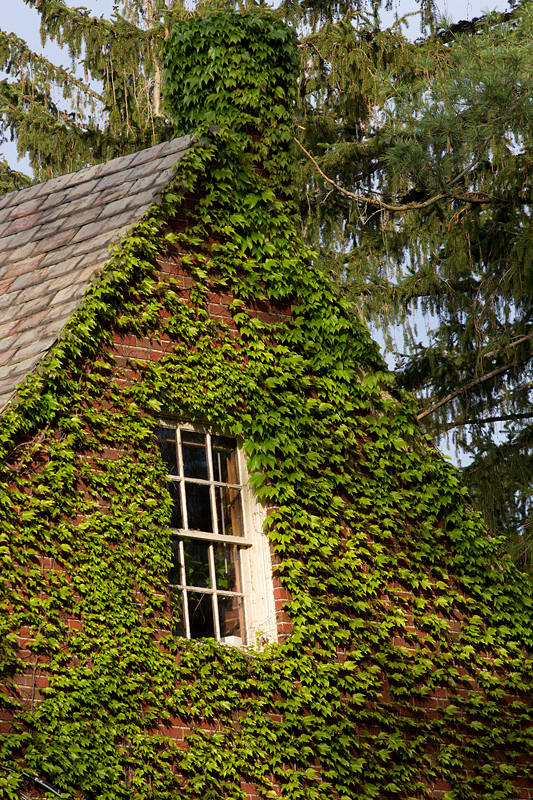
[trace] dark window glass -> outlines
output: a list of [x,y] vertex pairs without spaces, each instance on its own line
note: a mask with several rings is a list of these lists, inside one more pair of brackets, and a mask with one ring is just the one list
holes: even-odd
[[170,597],[172,616],[172,627],[174,636],[179,637],[186,637],[186,631],[184,618],[183,597],[183,593],[180,591],[170,591]]
[[171,521],[171,528],[183,528],[183,523],[181,509],[181,503],[179,483],[175,482],[169,482],[168,487],[173,503]]
[[182,583],[181,563],[180,554],[179,542],[177,539],[173,539],[172,544],[172,564],[169,573],[169,583],[172,585],[181,585]]
[[214,555],[216,586],[217,590],[223,590],[237,592],[241,590],[239,552],[237,546],[219,542],[214,543]]
[[204,588],[210,588],[211,584],[209,568],[208,552],[209,544],[197,540],[189,539],[183,539],[185,556],[185,564],[186,580],[187,586],[192,586]]
[[204,594],[197,592],[188,592],[188,603],[190,634],[192,638],[215,637],[212,600],[212,595]]
[[166,464],[169,475],[178,475],[176,444],[176,431],[162,426],[158,426],[156,429],[156,433],[158,444],[164,463]]
[[[173,503],[171,525],[176,531],[172,544],[171,563],[169,572],[170,600],[174,635],[194,638],[213,637],[231,644],[245,643],[244,602],[241,595],[243,590],[240,566],[240,546],[196,537],[195,531],[213,535],[215,528],[223,536],[244,536],[243,519],[243,505],[241,489],[232,487],[240,484],[237,444],[234,438],[211,435],[209,448],[207,435],[194,431],[170,428],[160,425],[157,429],[158,443],[170,477],[168,485]],[[218,613],[220,626],[214,624]],[[176,446],[179,439],[181,450]],[[216,512],[216,521],[212,516]]]
[[200,434],[188,431],[181,431],[183,465],[185,477],[208,480],[208,472],[206,448],[206,438],[204,434]]
[[236,440],[228,437],[218,436],[212,436],[211,440],[212,444],[212,451],[214,480],[227,483],[232,483],[236,484],[240,483],[238,471]]
[[188,528],[191,530],[196,530],[204,532],[213,532],[209,486],[200,484],[186,483],[185,485],[187,506]]
[[216,504],[219,533],[223,535],[244,536],[243,524],[242,505],[241,491],[230,487],[215,487]]
[[240,643],[243,643],[244,619],[242,598],[229,596],[218,595],[218,606],[220,629],[220,636],[223,641],[227,637],[234,636],[241,640]]

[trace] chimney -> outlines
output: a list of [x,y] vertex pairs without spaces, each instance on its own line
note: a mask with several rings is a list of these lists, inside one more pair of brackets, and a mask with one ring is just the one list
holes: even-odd
[[234,158],[251,159],[254,170],[266,174],[278,196],[287,197],[291,194],[293,159],[291,144],[293,139],[293,114],[299,65],[295,32],[270,12],[258,8],[255,12],[225,12],[193,17],[175,26],[165,41],[163,59],[166,109],[170,112],[176,136],[191,133],[234,149]]

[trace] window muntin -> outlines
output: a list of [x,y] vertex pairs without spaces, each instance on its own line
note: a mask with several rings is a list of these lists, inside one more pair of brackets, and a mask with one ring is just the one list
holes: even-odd
[[243,584],[243,551],[253,543],[246,536],[244,492],[238,446],[235,439],[210,433],[188,425],[175,425],[164,422],[157,427],[157,437],[162,456],[167,466],[169,490],[173,501],[171,524],[173,531],[172,565],[169,576],[170,591],[177,614],[176,634],[189,638],[212,637],[224,643],[246,644],[246,605]]

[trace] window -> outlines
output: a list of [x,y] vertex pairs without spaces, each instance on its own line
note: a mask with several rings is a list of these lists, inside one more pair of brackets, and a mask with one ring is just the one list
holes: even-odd
[[176,617],[175,634],[190,638],[213,637],[225,644],[253,644],[256,632],[269,642],[276,639],[269,547],[262,529],[263,514],[261,506],[254,500],[246,481],[245,462],[236,440],[192,425],[162,421],[157,430],[159,447],[168,471],[168,484],[173,503],[171,526],[173,531],[172,560],[169,582]]

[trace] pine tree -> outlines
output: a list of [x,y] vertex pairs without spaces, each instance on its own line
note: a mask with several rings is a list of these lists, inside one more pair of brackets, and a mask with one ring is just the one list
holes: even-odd
[[[42,42],[51,39],[68,51],[73,67],[71,71],[57,66],[34,52],[17,36],[0,31],[0,66],[9,76],[0,83],[0,140],[8,136],[16,140],[19,155],[27,155],[37,181],[155,144],[172,134],[161,100],[162,94],[160,60],[162,42],[176,21],[186,16],[215,8],[235,6],[234,0],[198,0],[194,11],[188,10],[183,0],[118,0],[110,20],[95,16],[82,7],[70,8],[64,0],[23,0],[40,13]],[[378,23],[380,0],[374,4],[374,16],[367,19],[361,10],[362,0],[313,0],[304,4],[286,0],[277,12],[297,27],[302,37],[302,112],[313,130],[312,137],[318,142],[338,110],[327,107],[344,103],[329,84],[329,69],[318,52],[324,42],[326,56],[340,46],[350,63],[348,70],[357,62],[356,73],[344,76],[351,82],[362,77],[367,90],[372,82],[366,61],[370,53],[372,65],[379,67],[379,57],[397,46],[397,33],[388,44],[386,35],[378,34],[377,51],[372,32]],[[367,101],[362,92],[356,108],[352,108],[341,138],[349,142]],[[21,179],[0,163],[0,188],[8,190],[21,186]],[[82,64],[85,78],[80,80],[73,69],[76,64]],[[238,7],[255,7],[255,0],[240,0]]]
[[422,412],[437,436],[452,432],[457,443],[474,458],[463,474],[493,531],[505,532],[518,559],[531,569],[533,562],[531,548],[533,473],[533,414],[531,407],[533,368],[533,335],[531,301],[533,286],[533,238],[531,223],[533,160],[533,109],[531,98],[533,15],[527,3],[512,15],[488,17],[476,26],[476,34],[458,36],[432,80],[417,89],[417,116],[407,109],[407,97],[399,103],[388,158],[393,173],[411,176],[409,188],[430,197],[445,195],[431,207],[406,221],[405,232],[417,233],[416,248],[410,248],[411,264],[398,289],[403,303],[420,304],[440,320],[426,347],[413,348],[402,369],[402,383],[423,396]]
[[[73,69],[69,71],[32,52],[21,38],[0,31],[0,66],[9,76],[0,83],[0,136],[16,138],[19,155],[27,154],[36,179],[41,180],[147,147],[171,136],[168,120],[162,112],[161,93],[160,48],[166,32],[185,11],[182,6],[169,0],[125,0],[116,6],[111,20],[91,15],[85,8],[71,8],[62,0],[25,0],[41,14],[41,40],[52,39],[67,50],[73,64],[82,63],[85,80],[80,80]],[[7,190],[21,186],[21,179],[0,163],[0,185]]]
[[[359,48],[365,75],[356,82],[368,111],[362,136],[342,137],[344,119],[338,110],[320,149],[309,145],[308,151],[315,154],[315,192],[307,207],[310,231],[328,264],[365,313],[383,324],[406,321],[406,310],[414,309],[431,316],[434,328],[426,345],[418,344],[416,331],[406,326],[406,350],[398,383],[420,395],[420,417],[439,440],[448,433],[473,458],[463,475],[493,530],[506,534],[518,560],[531,568],[530,532],[533,524],[533,415],[530,402],[533,357],[531,224],[533,149],[533,110],[530,87],[532,69],[533,17],[527,3],[508,13],[487,16],[468,24],[437,28],[424,40],[412,45],[399,38],[388,61],[380,52],[381,69]],[[337,57],[330,61],[329,81],[336,99],[344,93],[343,112],[358,94],[346,92],[340,78],[350,71]],[[366,28],[363,35],[372,39],[373,52],[379,51],[380,32]],[[376,89],[368,85],[369,75],[376,81]]]

